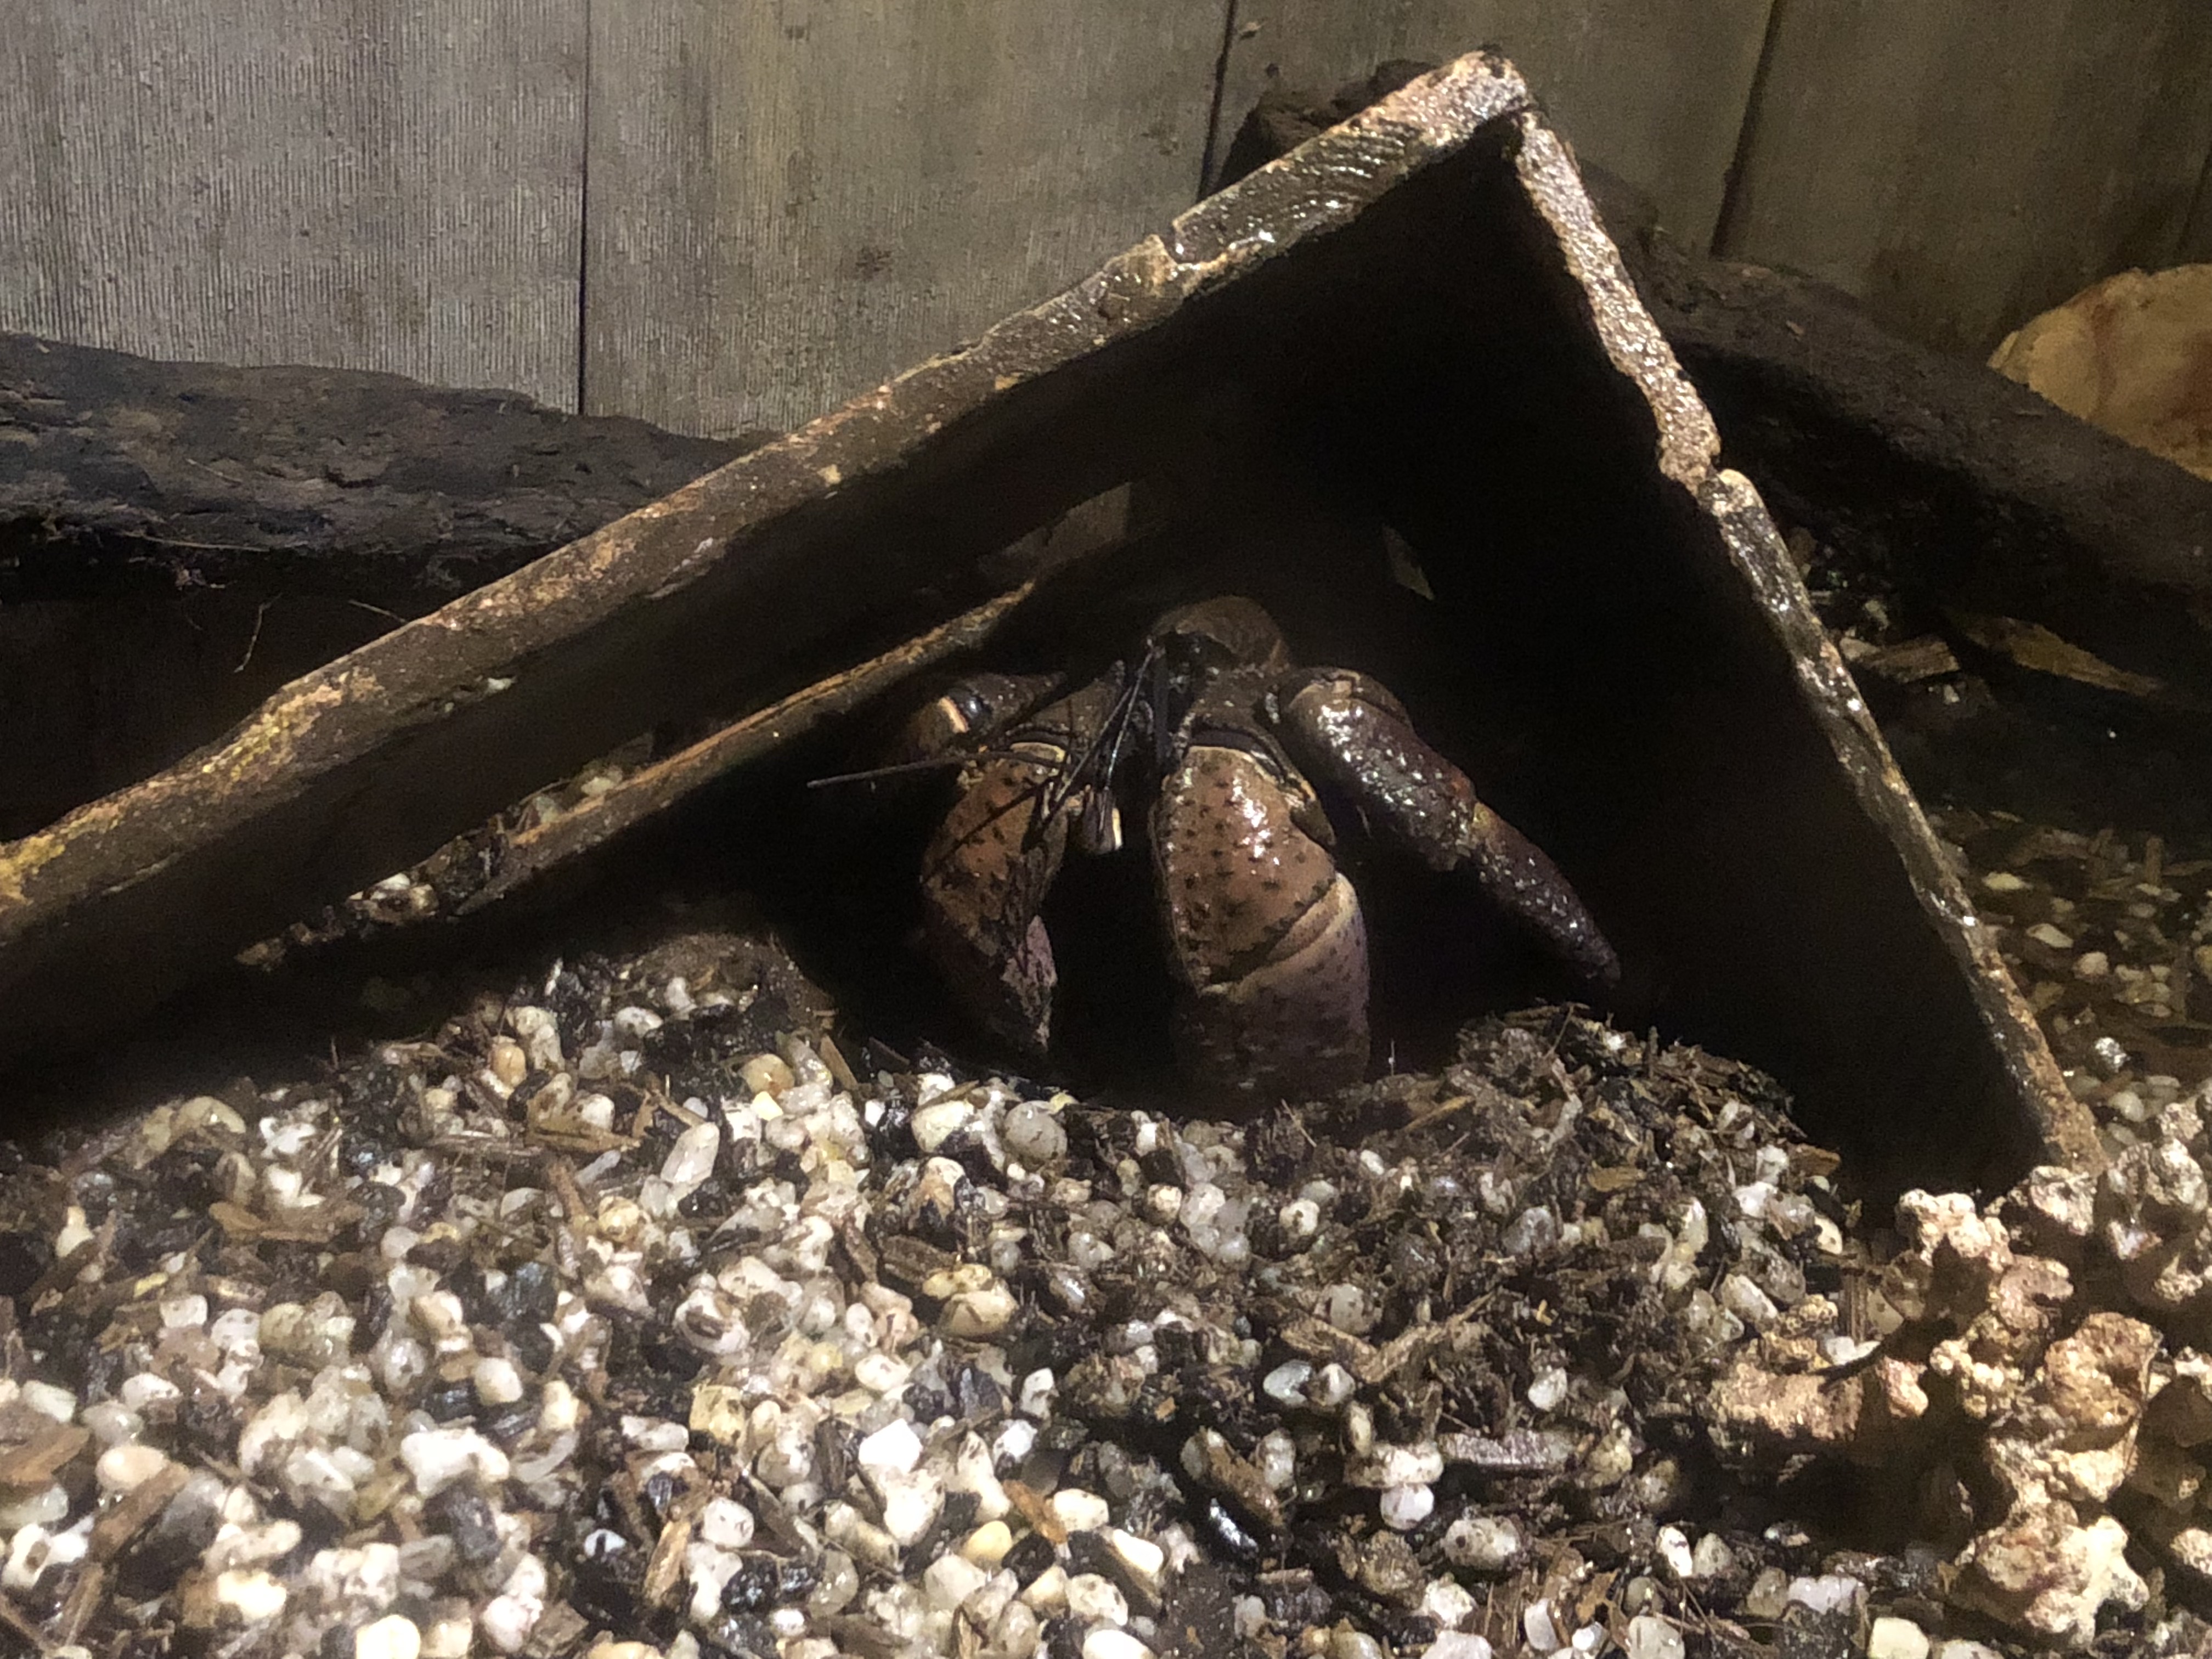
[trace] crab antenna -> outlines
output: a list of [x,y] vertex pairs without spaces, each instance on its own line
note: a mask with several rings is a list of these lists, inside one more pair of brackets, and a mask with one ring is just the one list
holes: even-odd
[[963,752],[901,763],[808,780],[805,787],[811,789],[872,781],[883,779],[938,770],[966,763],[975,757],[973,753]]
[[1120,764],[1122,749],[1139,702],[1147,676],[1158,653],[1158,645],[1148,643],[1145,655],[1133,672],[1128,672],[1105,720],[1081,755],[1071,758],[1044,800],[1048,814],[1057,811],[1099,758],[1102,748],[1105,750],[1101,787],[1109,787]]

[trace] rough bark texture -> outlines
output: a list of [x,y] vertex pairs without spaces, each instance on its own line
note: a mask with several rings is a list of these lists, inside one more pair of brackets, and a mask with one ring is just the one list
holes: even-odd
[[568,416],[514,392],[436,390],[397,375],[314,368],[249,368],[167,362],[0,333],[0,601],[77,599],[129,590],[217,586],[257,599],[313,593],[414,615],[507,571],[714,469],[752,445],[674,435],[633,419]]
[[88,799],[124,787],[217,737],[284,683],[714,468],[748,446],[674,435],[633,420],[567,416],[514,393],[437,390],[392,374],[159,362],[0,334],[0,836],[25,834]]

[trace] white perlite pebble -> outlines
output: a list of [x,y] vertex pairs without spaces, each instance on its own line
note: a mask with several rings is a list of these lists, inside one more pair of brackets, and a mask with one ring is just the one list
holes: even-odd
[[1915,1622],[1905,1618],[1885,1615],[1874,1619],[1868,1639],[1867,1659],[1928,1659],[1931,1645],[1927,1633]]
[[1054,1520],[1067,1532],[1095,1531],[1108,1526],[1110,1521],[1110,1506],[1104,1498],[1079,1488],[1067,1487],[1055,1492],[1048,1501],[1048,1508]]
[[1522,1548],[1522,1536],[1517,1525],[1510,1519],[1478,1516],[1463,1516],[1449,1527],[1442,1547],[1448,1559],[1458,1565],[1489,1573],[1503,1571],[1518,1557]]
[[1624,1634],[1624,1651],[1627,1659],[1685,1659],[1686,1644],[1680,1632],[1666,1619],[1645,1613],[1631,1620]]
[[422,1635],[414,1622],[404,1616],[394,1614],[378,1620],[355,1632],[354,1650],[356,1659],[419,1659],[422,1649]]
[[989,1581],[990,1575],[983,1569],[959,1554],[947,1554],[932,1564],[923,1574],[924,1589],[932,1604],[948,1613],[956,1611]]
[[723,1549],[741,1550],[751,1542],[756,1531],[756,1518],[749,1509],[727,1498],[718,1497],[709,1500],[699,1514],[699,1535],[706,1543]]
[[1065,1589],[1068,1614],[1088,1624],[1121,1626],[1128,1622],[1129,1611],[1126,1597],[1110,1581],[1101,1575],[1086,1573],[1071,1576]]
[[1491,1644],[1480,1635],[1455,1631],[1447,1631],[1438,1635],[1425,1650],[1423,1659],[1493,1659],[1493,1650]]
[[918,1465],[923,1451],[922,1443],[910,1422],[898,1419],[862,1439],[855,1449],[855,1458],[863,1472],[873,1476],[910,1474]]
[[878,1483],[883,1503],[883,1528],[901,1548],[914,1544],[934,1525],[944,1506],[943,1484],[935,1475],[925,1472],[911,1474],[884,1474]]
[[711,1120],[687,1128],[678,1138],[660,1168],[661,1179],[672,1189],[678,1199],[688,1196],[712,1175],[720,1148],[720,1128]]
[[1152,1650],[1121,1629],[1106,1628],[1093,1631],[1084,1638],[1081,1648],[1082,1659],[1153,1659]]
[[516,1403],[523,1398],[524,1389],[518,1368],[507,1358],[479,1358],[472,1370],[472,1382],[478,1399],[488,1407]]
[[1425,1484],[1388,1487],[1382,1492],[1379,1503],[1380,1513],[1386,1525],[1396,1531],[1410,1531],[1425,1522],[1435,1508],[1433,1489]]
[[95,1467],[96,1479],[104,1491],[117,1494],[128,1493],[160,1474],[170,1464],[168,1457],[155,1447],[142,1444],[126,1443],[112,1447],[101,1454]]
[[283,1612],[289,1597],[284,1584],[265,1571],[230,1571],[217,1575],[213,1588],[217,1605],[230,1609],[242,1622],[255,1623],[273,1619]]
[[1107,1528],[1106,1540],[1115,1558],[1141,1588],[1156,1595],[1159,1589],[1165,1561],[1165,1553],[1159,1545],[1119,1528]]
[[1824,1575],[1817,1577],[1800,1577],[1789,1581],[1785,1600],[1802,1605],[1816,1613],[1849,1613],[1864,1598],[1865,1586],[1856,1579],[1841,1575]]
[[1565,1401],[1568,1392],[1569,1378],[1565,1369],[1554,1366],[1539,1370],[1529,1384],[1527,1393],[1528,1403],[1540,1412],[1551,1412]]
[[[42,1382],[33,1381],[24,1383],[18,1396],[21,1404],[64,1424],[72,1421],[77,1408],[77,1398],[71,1391]],[[126,1399],[125,1403],[138,1409],[140,1403]],[[172,1385],[172,1396],[177,1393]]]
[[1540,1598],[1527,1605],[1522,1620],[1524,1637],[1528,1646],[1538,1654],[1552,1654],[1565,1645],[1547,1599]]
[[402,1438],[399,1454],[422,1497],[429,1498],[460,1480],[473,1477],[480,1485],[504,1484],[510,1474],[508,1457],[498,1447],[471,1429],[444,1428],[416,1431]]

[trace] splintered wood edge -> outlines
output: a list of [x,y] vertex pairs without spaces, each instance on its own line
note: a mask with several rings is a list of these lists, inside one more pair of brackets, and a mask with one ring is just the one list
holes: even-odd
[[1639,390],[1655,422],[1657,470],[1691,495],[1720,530],[1722,544],[1759,605],[1762,619],[1789,651],[1800,692],[1863,811],[1886,836],[1902,862],[1917,902],[1966,978],[1978,1015],[2013,1084],[2031,1112],[2046,1158],[2079,1169],[2100,1169],[2106,1161],[2093,1117],[2072,1093],[1987,928],[1982,926],[1963,882],[1949,863],[1840,655],[1817,617],[1800,575],[1755,487],[1741,474],[1718,467],[1721,444],[1711,417],[1638,294],[1617,249],[1605,232],[1563,141],[1532,113],[1522,113],[1515,160],[1526,195],[1543,216],[1589,303],[1592,326],[1616,368]]
[[546,823],[520,831],[511,839],[494,878],[457,907],[465,915],[483,908],[677,805],[727,773],[874,699],[934,664],[983,645],[1037,587],[1034,578],[994,599],[854,668],[840,672],[623,778],[611,788]]

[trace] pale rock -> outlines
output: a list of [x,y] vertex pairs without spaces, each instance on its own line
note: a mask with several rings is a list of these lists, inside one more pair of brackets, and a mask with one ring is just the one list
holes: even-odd
[[1130,1614],[1125,1595],[1110,1580],[1098,1574],[1079,1573],[1069,1577],[1065,1592],[1068,1614],[1088,1624],[1127,1625]]
[[1867,1640],[1867,1659],[1929,1659],[1930,1640],[1920,1626],[1909,1619],[1883,1614],[1874,1619]]
[[422,1646],[421,1632],[412,1620],[402,1615],[392,1613],[356,1631],[353,1645],[355,1659],[419,1659]]

